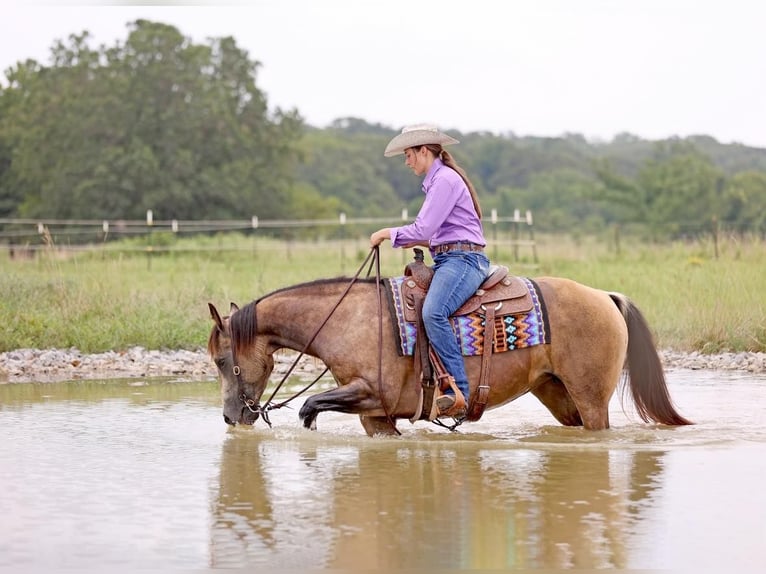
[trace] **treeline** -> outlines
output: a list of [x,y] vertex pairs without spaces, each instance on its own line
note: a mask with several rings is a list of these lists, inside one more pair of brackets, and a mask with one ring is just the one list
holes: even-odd
[[[414,215],[422,200],[419,183],[399,159],[383,159],[382,151],[397,129],[356,118],[342,118],[322,129],[306,125],[298,110],[272,110],[257,83],[258,64],[228,36],[197,45],[171,25],[141,20],[129,24],[126,42],[94,49],[87,31],[52,46],[50,66],[27,60],[6,71],[6,84],[0,88],[0,218],[111,219],[142,219],[149,208],[161,219],[293,218],[336,217],[340,211],[351,217],[396,215],[405,207]],[[706,136],[650,142],[625,133],[608,142],[594,144],[576,133],[554,138],[458,132],[442,126],[462,142],[452,150],[478,189],[486,213],[495,208],[502,216],[532,210],[538,229],[598,231],[614,225],[633,226],[655,236],[695,234],[717,222],[735,231],[766,234],[766,150],[719,142]]]

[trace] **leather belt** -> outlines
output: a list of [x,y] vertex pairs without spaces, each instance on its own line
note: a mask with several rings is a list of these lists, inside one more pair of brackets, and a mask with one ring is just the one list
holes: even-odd
[[484,252],[484,246],[482,245],[470,242],[454,242],[452,243],[446,243],[434,246],[430,249],[436,254],[439,254],[457,250],[461,251],[480,252]]

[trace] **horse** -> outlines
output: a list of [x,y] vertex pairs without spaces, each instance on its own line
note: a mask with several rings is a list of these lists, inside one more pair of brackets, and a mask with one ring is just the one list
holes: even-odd
[[[415,417],[421,399],[421,382],[412,357],[398,353],[395,334],[396,322],[381,302],[384,289],[373,277],[349,282],[349,278],[339,277],[311,281],[278,289],[239,308],[232,302],[230,314],[223,318],[212,303],[207,304],[214,323],[208,341],[208,352],[218,368],[225,423],[252,425],[263,412],[259,404],[274,366],[273,354],[280,349],[291,349],[319,359],[328,367],[338,387],[307,397],[298,414],[305,428],[315,429],[317,416],[325,410],[358,415],[365,431],[369,436],[398,434],[397,420]],[[632,300],[620,293],[603,291],[566,278],[540,277],[533,279],[545,304],[551,337],[551,342],[492,355],[486,408],[490,410],[506,404],[527,393],[534,394],[560,424],[594,430],[609,429],[608,403],[622,380],[624,396],[628,387],[638,415],[643,421],[672,426],[694,424],[677,412],[669,394],[662,365],[647,321]],[[465,361],[472,397],[477,389],[482,357],[466,356]]]

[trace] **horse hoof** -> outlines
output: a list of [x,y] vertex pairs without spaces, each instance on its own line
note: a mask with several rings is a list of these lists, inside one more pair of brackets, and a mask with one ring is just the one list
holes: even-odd
[[313,419],[310,424],[309,426],[309,430],[316,431],[317,429],[316,419]]

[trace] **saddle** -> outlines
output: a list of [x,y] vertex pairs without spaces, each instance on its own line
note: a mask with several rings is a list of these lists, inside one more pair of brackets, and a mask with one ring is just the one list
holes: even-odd
[[[488,404],[491,357],[494,350],[496,316],[529,312],[533,307],[533,301],[528,289],[521,280],[510,275],[507,267],[494,264],[485,280],[476,292],[463,303],[453,316],[459,316],[477,313],[484,315],[483,350],[479,384],[468,406],[465,419],[469,421],[479,420]],[[407,265],[404,272],[406,279],[402,286],[402,297],[405,304],[404,315],[406,321],[416,323],[418,335],[415,345],[416,370],[420,371],[422,391],[420,404],[411,422],[421,419],[432,420],[438,415],[435,405],[436,387],[443,391],[449,386],[455,391],[456,405],[465,406],[465,399],[455,385],[454,380],[431,350],[422,320],[422,306],[435,270],[425,264],[422,250],[415,248],[415,260]],[[432,375],[435,370],[438,386]]]

